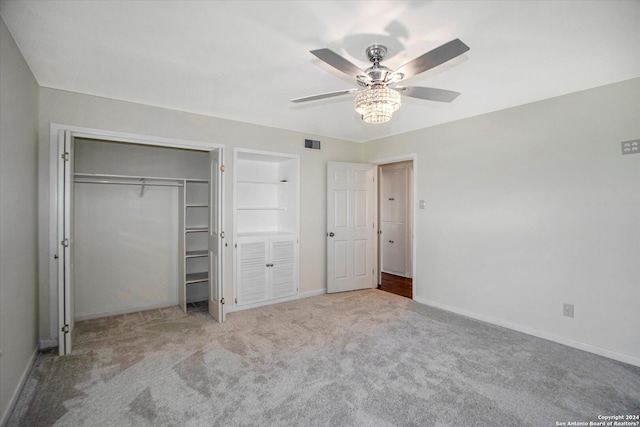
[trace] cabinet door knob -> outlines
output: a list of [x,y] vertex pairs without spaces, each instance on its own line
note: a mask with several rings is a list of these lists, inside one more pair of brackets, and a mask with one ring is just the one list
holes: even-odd
[[336,235],[332,232],[331,232],[327,235],[330,237],[334,237]]
[[389,243],[394,243],[394,241],[393,240],[389,240]]

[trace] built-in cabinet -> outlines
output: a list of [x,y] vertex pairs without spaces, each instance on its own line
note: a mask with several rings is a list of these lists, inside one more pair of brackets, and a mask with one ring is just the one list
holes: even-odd
[[234,239],[235,243],[234,284],[235,305],[239,307],[263,304],[297,296],[299,287],[299,201],[300,197],[299,168],[299,156],[295,155],[240,149],[235,149],[234,154]]

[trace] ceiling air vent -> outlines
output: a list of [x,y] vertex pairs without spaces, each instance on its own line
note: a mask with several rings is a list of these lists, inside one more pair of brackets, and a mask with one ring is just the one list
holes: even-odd
[[321,149],[321,142],[318,140],[305,139],[304,143],[304,147],[308,149],[319,150]]

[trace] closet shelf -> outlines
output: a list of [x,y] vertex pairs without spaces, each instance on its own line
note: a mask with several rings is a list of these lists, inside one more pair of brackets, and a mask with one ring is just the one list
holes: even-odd
[[203,257],[207,257],[208,255],[208,251],[206,250],[194,250],[192,251],[186,251],[186,258],[192,258]]
[[198,273],[190,273],[186,274],[186,279],[185,284],[189,284],[207,281],[208,279],[208,272],[200,272]]

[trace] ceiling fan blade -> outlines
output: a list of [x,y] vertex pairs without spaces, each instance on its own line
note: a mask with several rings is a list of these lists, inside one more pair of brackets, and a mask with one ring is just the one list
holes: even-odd
[[399,91],[406,96],[422,99],[441,102],[451,102],[459,96],[459,92],[452,91],[434,88],[410,86],[408,87],[396,87],[395,89]]
[[433,68],[446,62],[468,51],[470,48],[459,39],[455,39],[438,47],[405,64],[394,72],[394,74],[404,74],[403,78],[406,79]]
[[322,48],[324,49],[320,49],[309,51],[311,53],[324,62],[330,65],[340,71],[352,77],[356,78],[361,75],[367,75],[355,65],[343,57],[330,50],[326,48]]
[[292,99],[289,101],[296,103],[311,101],[334,97],[358,92],[359,90],[355,88],[352,89],[330,92],[319,94],[303,97]]

